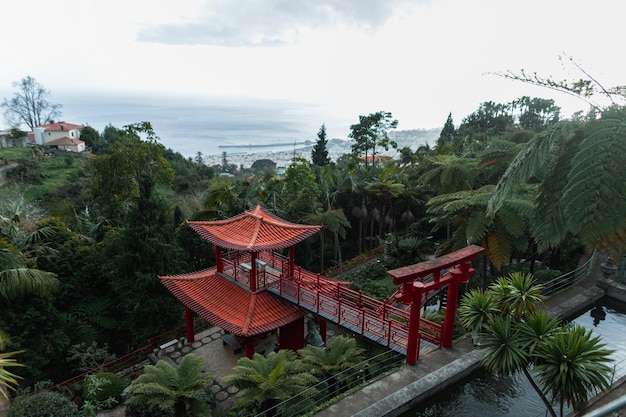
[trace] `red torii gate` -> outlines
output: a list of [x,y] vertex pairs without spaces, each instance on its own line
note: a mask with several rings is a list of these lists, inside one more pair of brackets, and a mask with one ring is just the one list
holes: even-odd
[[[446,348],[450,348],[452,343],[459,284],[468,282],[475,270],[470,267],[471,263],[480,253],[484,252],[484,248],[474,245],[470,246],[428,261],[391,270],[386,273],[392,277],[394,285],[402,285],[402,293],[401,300],[405,303],[410,304],[409,329],[407,345],[407,364],[415,365],[417,360],[419,339],[419,327],[422,296],[430,291],[434,291],[448,285],[448,291],[447,306],[442,330],[441,345]],[[435,279],[427,283],[422,282],[431,273]],[[450,270],[442,275],[442,271],[453,267],[457,267]]]

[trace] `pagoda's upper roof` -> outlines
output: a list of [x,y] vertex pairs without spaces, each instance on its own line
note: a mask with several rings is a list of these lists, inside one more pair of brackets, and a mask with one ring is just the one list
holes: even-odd
[[235,250],[242,250],[250,252],[256,252],[279,249],[292,246],[320,231],[320,226],[305,225],[292,223],[280,218],[259,206],[255,208],[244,212],[228,219],[213,221],[188,221],[189,226],[210,242],[220,247]]
[[216,267],[192,273],[173,276],[160,276],[161,281],[184,305],[211,323],[231,333],[246,337],[265,333],[281,327],[303,317],[305,313],[298,308],[266,291],[251,293],[217,274]]

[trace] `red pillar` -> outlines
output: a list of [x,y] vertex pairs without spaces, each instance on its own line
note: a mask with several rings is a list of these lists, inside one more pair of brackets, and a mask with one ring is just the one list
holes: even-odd
[[251,252],[251,267],[249,281],[250,289],[253,293],[256,292],[257,288],[257,268],[256,264],[257,254],[256,252]]
[[321,318],[320,319],[320,334],[322,339],[324,343],[324,345],[326,345],[327,337],[327,323],[325,319]]
[[304,347],[304,340],[305,336],[304,331],[304,318],[301,318],[293,322],[283,326],[279,330],[279,343],[280,349],[290,349],[296,351]]
[[289,252],[288,275],[290,279],[294,277],[295,253],[295,247],[290,245]]
[[195,340],[193,321],[193,313],[191,309],[186,306],[185,307],[185,314],[186,334],[186,338],[188,343],[193,343]]
[[407,347],[407,357],[406,361],[408,365],[415,365],[418,357],[419,345],[419,333],[420,316],[422,293],[425,285],[421,282],[413,282],[413,295],[409,319],[409,329]]
[[215,245],[215,249],[216,265],[217,272],[223,272],[223,265],[221,251],[219,246]]
[[245,354],[247,358],[252,359],[253,359],[255,351],[254,347],[255,345],[254,340],[251,338],[246,338],[244,343],[245,349]]

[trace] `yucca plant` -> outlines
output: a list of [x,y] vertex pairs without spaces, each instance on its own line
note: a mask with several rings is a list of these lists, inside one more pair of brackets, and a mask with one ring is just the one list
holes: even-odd
[[572,407],[577,411],[584,409],[590,396],[610,386],[613,368],[609,366],[612,351],[605,348],[599,337],[592,335],[592,331],[578,325],[570,325],[554,335],[548,343],[540,343],[537,355],[541,362],[535,369],[544,386],[544,393],[550,393],[559,401],[560,409],[560,415],[563,416],[564,404]]

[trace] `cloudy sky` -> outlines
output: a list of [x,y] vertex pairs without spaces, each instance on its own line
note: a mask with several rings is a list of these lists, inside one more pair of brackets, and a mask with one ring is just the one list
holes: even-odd
[[524,95],[555,99],[566,115],[587,106],[564,95],[499,77],[492,73],[524,70],[559,79],[574,79],[582,76],[568,59],[560,60],[559,56],[570,57],[606,86],[626,85],[626,55],[624,51],[623,19],[626,9],[622,0],[269,0],[1,0],[0,97],[10,97],[11,83],[29,74],[53,92],[53,99],[70,91],[87,95],[93,92],[179,94],[289,100],[294,102],[319,104],[330,115],[358,121],[358,115],[390,110],[400,122],[399,129],[441,127],[450,111],[457,124],[484,101],[507,102]]

